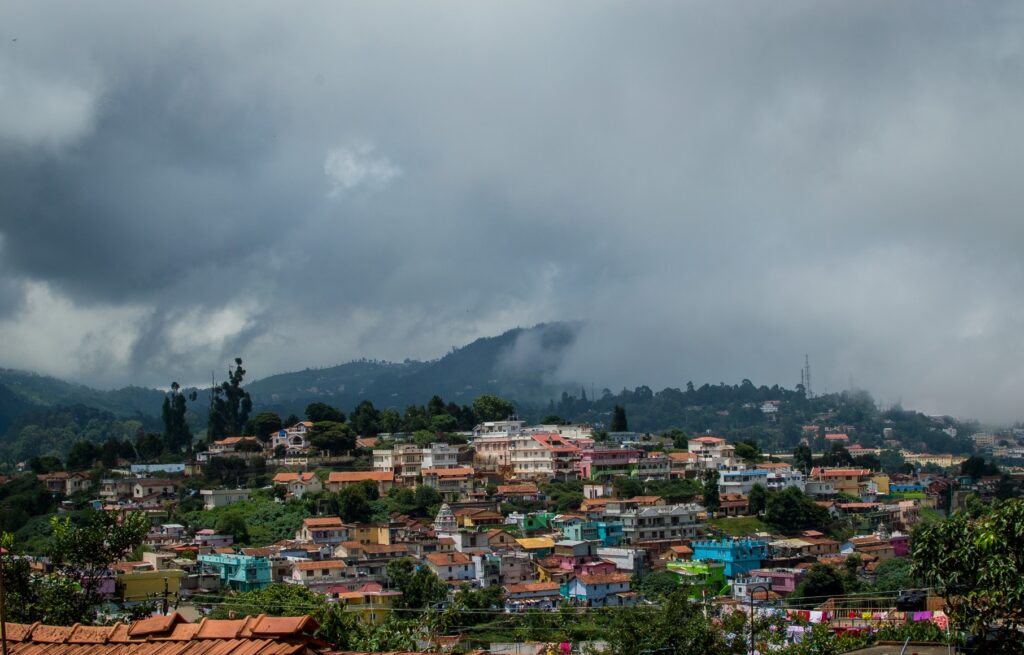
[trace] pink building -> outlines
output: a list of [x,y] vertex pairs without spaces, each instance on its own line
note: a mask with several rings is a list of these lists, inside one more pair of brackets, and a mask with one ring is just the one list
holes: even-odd
[[770,586],[771,590],[781,595],[785,595],[791,593],[807,571],[801,569],[779,568],[772,569],[755,569],[750,571],[751,577],[766,578],[770,579]]
[[635,468],[643,452],[635,449],[603,448],[581,451],[579,464],[580,477],[585,480],[590,480],[605,477],[611,477],[630,474],[631,468]]
[[894,555],[898,557],[904,557],[909,556],[910,548],[910,539],[909,535],[896,533],[890,537],[890,542],[893,548]]

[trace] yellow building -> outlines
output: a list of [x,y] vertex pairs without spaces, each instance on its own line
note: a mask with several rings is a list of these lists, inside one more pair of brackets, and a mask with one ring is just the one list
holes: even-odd
[[401,596],[401,592],[391,591],[383,591],[378,584],[371,583],[363,586],[359,591],[343,591],[333,595],[343,604],[345,612],[354,612],[360,621],[367,624],[379,624],[384,622],[393,609],[393,602],[396,597]]
[[949,468],[960,464],[967,459],[965,455],[914,453],[904,450],[901,453],[907,463],[923,466],[931,464],[944,468]]
[[358,542],[363,545],[391,545],[389,525],[357,524],[350,529],[349,535],[349,540]]
[[888,495],[890,492],[890,485],[891,481],[888,475],[884,474],[876,474],[871,477],[871,480],[876,484],[878,493],[880,495]]
[[182,581],[185,576],[185,572],[179,569],[155,570],[150,563],[127,563],[129,566],[117,565],[116,586],[117,594],[124,602],[133,603],[138,603],[150,601],[162,601],[166,597],[169,602],[173,602],[177,600]]

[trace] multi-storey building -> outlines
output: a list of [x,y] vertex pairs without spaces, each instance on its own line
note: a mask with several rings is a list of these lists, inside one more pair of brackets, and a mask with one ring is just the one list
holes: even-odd
[[768,558],[768,549],[765,543],[749,539],[725,539],[718,541],[697,541],[690,543],[694,551],[693,561],[708,560],[719,561],[725,564],[725,575],[730,578],[747,573],[752,570],[761,567],[761,562]]
[[304,519],[302,525],[296,533],[296,541],[324,545],[335,546],[349,540],[350,526],[343,523],[339,517],[313,517]]
[[636,463],[643,454],[642,450],[623,448],[596,448],[580,452],[580,477],[586,480],[594,480],[611,479],[622,476],[632,477],[636,469]]
[[707,436],[690,439],[687,445],[688,452],[698,456],[698,461],[702,469],[721,469],[734,467],[735,447],[728,444],[724,438]]
[[555,434],[518,435],[512,438],[510,448],[510,465],[512,474],[517,478],[532,479],[552,479],[565,480],[578,478],[578,463],[580,459],[580,449],[562,436]]
[[222,587],[228,587],[236,591],[245,592],[263,588],[270,585],[272,581],[272,574],[270,561],[267,557],[255,556],[233,553],[211,553],[199,555],[197,559],[204,572],[213,572],[220,578]]
[[426,448],[421,448],[414,444],[396,444],[393,449],[374,449],[373,454],[373,470],[377,472],[393,472],[395,484],[405,486],[414,486],[419,483],[422,469],[446,469],[458,467],[458,449],[443,443],[435,443]]
[[719,477],[718,484],[719,492],[722,493],[748,495],[755,485],[760,485],[762,488],[767,489],[768,471],[759,469],[751,470],[729,471],[722,471]]
[[871,470],[866,468],[820,468],[816,467],[811,470],[810,478],[817,480],[831,483],[837,493],[845,493],[853,496],[860,497],[861,493],[866,490],[871,477]]
[[423,468],[421,472],[423,485],[437,490],[445,500],[456,500],[461,497],[469,495],[472,491],[475,471],[471,468]]
[[697,519],[697,513],[704,510],[697,504],[678,504],[669,506],[653,506],[624,510],[616,516],[609,514],[609,519],[622,521],[622,542],[630,545],[648,541],[695,539],[700,525]]

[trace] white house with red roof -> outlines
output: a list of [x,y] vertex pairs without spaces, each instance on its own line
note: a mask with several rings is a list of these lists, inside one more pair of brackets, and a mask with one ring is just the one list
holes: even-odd
[[287,490],[287,496],[297,498],[301,498],[306,494],[318,493],[323,491],[323,484],[317,475],[313,472],[279,472],[274,477],[272,481],[275,486],[284,486]]

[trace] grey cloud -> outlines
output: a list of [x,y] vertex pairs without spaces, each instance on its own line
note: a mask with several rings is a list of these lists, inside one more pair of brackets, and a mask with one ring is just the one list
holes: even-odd
[[[130,348],[109,350],[93,333],[64,365],[37,358],[49,372],[111,383],[200,380],[239,353],[253,376],[358,357],[429,357],[481,335],[545,320],[582,319],[587,324],[557,375],[605,386],[739,380],[793,384],[804,352],[810,352],[823,385],[846,386],[850,377],[881,396],[936,410],[1014,419],[1017,366],[1002,354],[1019,348],[1022,225],[1016,160],[1023,144],[1024,18],[1016,4],[892,3],[733,5],[713,2],[641,7],[616,3],[309,4],[301,11],[265,3],[193,4],[167,8],[113,2],[62,6],[63,21],[39,3],[7,4],[0,12],[5,34],[18,34],[18,52],[0,67],[0,80],[20,75],[19,102],[40,106],[33,123],[0,110],[0,249],[11,278],[44,284],[71,304],[53,310],[56,321],[107,306],[124,308],[109,334]],[[0,333],[23,334],[18,312],[7,311]],[[524,344],[519,362],[537,358],[536,344]],[[17,307],[20,282],[0,294]]]

